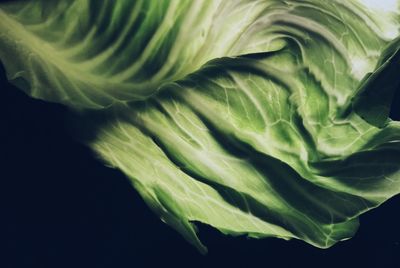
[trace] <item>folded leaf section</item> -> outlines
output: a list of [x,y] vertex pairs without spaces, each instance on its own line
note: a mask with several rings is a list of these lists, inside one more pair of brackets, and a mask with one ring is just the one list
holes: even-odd
[[[271,54],[221,59],[210,62],[199,71],[183,80],[166,85],[162,94],[143,103],[132,103],[129,108],[118,109],[105,127],[100,127],[98,137],[90,144],[107,162],[123,171],[128,176],[150,206],[169,224],[179,231],[192,243],[203,250],[191,222],[196,221],[211,225],[224,233],[234,235],[243,234],[259,238],[269,236],[300,239],[318,247],[325,248],[352,236],[357,229],[359,215],[383,202],[400,191],[400,168],[399,125],[394,121],[382,129],[369,124],[352,111],[347,116],[322,127],[311,124],[315,117],[306,112],[315,105],[298,98],[307,83],[307,90],[321,90],[307,69],[280,67],[277,63],[285,59],[287,63],[293,54],[282,51]],[[242,216],[238,220],[226,215],[233,209]],[[318,114],[322,122],[329,121],[329,112]],[[325,150],[333,143],[344,145],[333,151]],[[342,134],[330,137],[334,141],[319,138],[334,133]],[[254,222],[264,227],[255,230]],[[349,141],[349,135],[354,135],[354,140]]]

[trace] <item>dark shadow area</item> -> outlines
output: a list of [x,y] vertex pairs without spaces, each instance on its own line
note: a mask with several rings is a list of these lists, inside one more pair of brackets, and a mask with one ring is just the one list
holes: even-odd
[[[400,267],[400,218],[398,214],[400,206],[400,197],[395,197],[380,207],[362,216],[360,230],[353,239],[338,244],[327,250],[320,250],[299,241],[286,241],[275,239],[254,240],[241,237],[228,237],[205,225],[199,225],[200,237],[209,250],[208,255],[202,256],[175,231],[163,223],[151,212],[121,173],[106,167],[95,158],[90,150],[73,139],[70,134],[65,120],[69,113],[67,109],[59,105],[31,99],[6,81],[3,68],[0,72],[0,92],[2,103],[0,107],[1,136],[0,189],[0,268],[44,268],[83,267],[87,268],[159,267],[364,267],[391,268]],[[392,109],[399,110],[400,106],[396,104]]]
[[397,90],[392,101],[392,103],[389,117],[393,120],[400,121],[400,89],[397,89]]

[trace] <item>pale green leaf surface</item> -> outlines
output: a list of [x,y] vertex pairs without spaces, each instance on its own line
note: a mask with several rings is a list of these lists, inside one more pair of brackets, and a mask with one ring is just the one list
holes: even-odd
[[[194,236],[188,240],[202,248],[189,222],[198,221],[212,225],[225,233],[235,234],[247,234],[252,237],[272,236],[301,239],[319,247],[328,247],[338,241],[351,237],[358,227],[357,216],[398,193],[400,189],[400,125],[396,122],[392,122],[382,129],[369,125],[353,112],[341,119],[338,125],[333,124],[320,128],[316,137],[310,135],[317,127],[303,123],[297,107],[308,107],[289,100],[292,96],[284,85],[280,85],[270,76],[268,62],[279,62],[268,54],[265,59],[222,59],[212,62],[197,73],[180,82],[168,85],[158,97],[139,104],[133,104],[127,109],[119,109],[116,113],[99,132],[97,139],[90,145],[113,166],[118,167],[132,179],[134,186],[144,195],[160,196],[159,192],[168,193],[168,204],[175,206],[165,209],[164,199],[149,201],[169,224],[177,228],[175,223],[164,218],[164,212],[179,216],[180,224],[186,226],[185,236],[189,233]],[[196,205],[203,204],[202,208],[194,213],[187,200],[194,200],[193,193],[182,184],[182,174],[190,181],[204,188],[216,190],[223,204],[238,208],[248,216],[247,232],[235,223],[241,220],[227,220],[226,216],[220,215],[226,226],[215,223],[207,203],[197,201]],[[279,230],[267,228],[257,232],[252,230],[253,218],[283,228]],[[169,163],[175,169],[166,171],[160,161]],[[342,131],[345,135],[332,136],[332,129],[338,133]],[[257,101],[272,104],[257,107]],[[275,69],[274,76],[286,75]],[[326,150],[334,146],[334,142],[342,147]],[[327,135],[332,139],[318,139]],[[235,61],[234,67],[226,61]],[[349,142],[349,135],[355,136]],[[242,63],[246,69],[239,68]],[[178,179],[173,183],[170,178]],[[302,70],[297,74],[302,77]],[[152,153],[153,147],[157,154]]]
[[0,6],[0,57],[11,80],[33,97],[63,103],[75,109],[112,107],[101,112],[100,122],[91,122],[95,138],[87,142],[107,164],[119,169],[127,175],[146,202],[165,222],[173,227],[202,252],[206,250],[196,235],[195,221],[209,224],[225,234],[301,239],[322,249],[352,236],[358,227],[358,216],[400,192],[400,124],[387,118],[391,100],[399,85],[399,22],[398,1],[384,1],[388,6],[373,4],[371,0],[335,1],[249,1],[245,0],[227,1],[65,1],[17,2]]
[[266,27],[269,22],[261,20],[267,9],[275,10],[276,1],[186,1],[173,0],[149,1],[100,1],[88,0],[66,1],[50,1],[43,0],[24,3],[6,3],[0,11],[0,22],[2,50],[0,56],[5,65],[9,78],[18,82],[27,93],[37,98],[66,104],[78,108],[100,108],[119,102],[144,99],[156,92],[163,83],[181,78],[197,69],[208,60],[218,57],[280,48],[281,44],[272,36],[264,40],[264,35],[247,37],[246,42],[237,41],[254,25]]

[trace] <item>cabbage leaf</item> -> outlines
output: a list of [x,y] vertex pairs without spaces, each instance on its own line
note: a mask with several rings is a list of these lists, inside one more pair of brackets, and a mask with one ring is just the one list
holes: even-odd
[[398,1],[315,1],[242,0],[228,1],[145,1],[43,0],[39,1],[17,1],[0,5],[0,58],[5,67],[9,80],[32,97],[63,104],[80,113],[80,119],[96,137],[89,140],[83,139],[107,164],[124,172],[148,205],[162,220],[174,228],[203,253],[206,249],[197,236],[195,221],[208,224],[229,235],[245,235],[256,238],[271,237],[300,239],[320,248],[327,248],[339,241],[350,238],[358,229],[358,215],[378,206],[400,192],[400,123],[388,117],[393,96],[400,85],[400,14]]

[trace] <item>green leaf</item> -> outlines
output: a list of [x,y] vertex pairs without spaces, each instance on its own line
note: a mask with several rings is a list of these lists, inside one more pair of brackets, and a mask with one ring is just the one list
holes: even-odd
[[[328,247],[341,240],[351,237],[357,229],[358,223],[357,216],[383,202],[400,191],[400,125],[393,121],[384,129],[377,128],[364,121],[353,111],[344,118],[329,119],[328,111],[318,113],[320,125],[314,123],[308,111],[316,105],[312,102],[305,102],[293,96],[300,95],[302,90],[321,91],[311,74],[303,69],[288,70],[288,58],[293,56],[289,51],[271,55],[263,55],[260,59],[238,58],[225,58],[211,62],[199,71],[180,82],[168,85],[163,89],[164,93],[144,103],[132,104],[130,108],[118,109],[105,125],[97,130],[98,135],[91,145],[110,165],[121,169],[132,181],[134,186],[162,219],[182,233],[189,241],[203,250],[203,245],[199,243],[192,223],[197,221],[211,225],[225,233],[234,235],[243,234],[258,238],[270,236],[301,239],[318,247]],[[303,88],[299,81],[307,82]],[[289,72],[292,79],[286,78]]]
[[[1,6],[0,58],[5,65],[9,78],[34,97],[63,103],[82,112],[83,132],[94,132],[94,138],[83,140],[96,151],[107,164],[124,172],[152,210],[202,252],[207,250],[197,237],[195,221],[210,225],[227,234],[259,238],[272,236],[287,239],[300,239],[318,247],[325,248],[352,236],[358,228],[358,216],[400,192],[400,123],[387,118],[394,92],[398,87],[398,41],[400,21],[397,2],[389,1],[384,5],[370,5],[371,1],[246,1],[77,1],[46,1],[18,2]],[[104,107],[109,109],[88,112],[81,109]]]
[[1,44],[0,57],[4,64],[9,78],[31,96],[50,101],[59,102],[77,108],[103,108],[115,103],[133,100],[142,100],[155,93],[163,83],[181,78],[197,69],[209,60],[218,57],[280,48],[281,44],[272,36],[266,38],[262,35],[247,36],[255,28],[269,23],[261,21],[263,12],[275,5],[275,1],[262,1],[258,2],[240,1],[144,1],[111,1],[82,0],[72,1],[42,1],[18,1],[14,3],[2,4],[0,12],[0,40]]
[[388,122],[388,118],[390,111],[390,107],[396,91],[400,89],[400,78],[399,74],[400,66],[400,38],[395,39],[383,53],[382,61],[378,65],[377,69],[361,84],[361,88],[358,93],[354,101],[354,108],[358,114],[359,114],[370,123],[379,127],[383,126],[384,124]]

